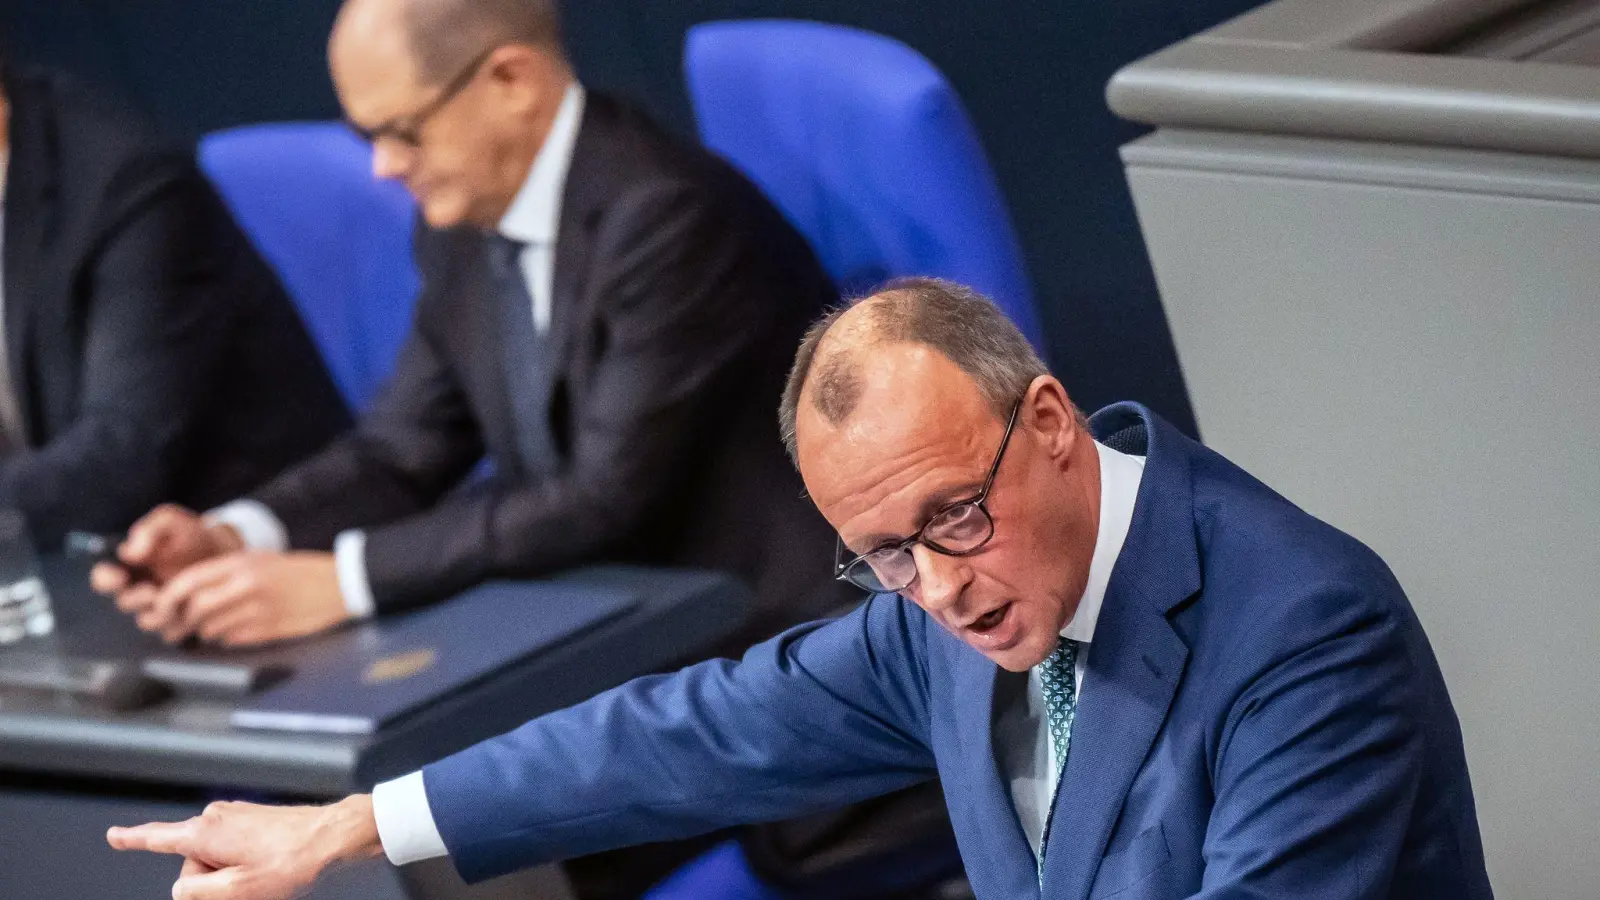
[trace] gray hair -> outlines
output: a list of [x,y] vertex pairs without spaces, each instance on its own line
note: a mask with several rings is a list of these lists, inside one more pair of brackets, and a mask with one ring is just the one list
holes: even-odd
[[560,15],[557,0],[403,0],[405,26],[420,78],[424,83],[437,83],[452,77],[476,55],[501,44],[518,43],[561,51]]
[[[995,417],[1003,420],[1037,377],[1048,374],[1048,369],[1029,342],[993,302],[969,287],[941,279],[920,277],[894,280],[858,302],[870,302],[863,328],[871,341],[922,344],[945,356],[973,381]],[[800,398],[809,380],[816,385],[810,395],[813,406],[832,424],[840,424],[852,413],[864,390],[858,354],[849,350],[827,353],[818,365],[817,347],[853,303],[829,311],[806,331],[789,374],[779,412],[781,434],[792,461],[796,458],[795,426]]]

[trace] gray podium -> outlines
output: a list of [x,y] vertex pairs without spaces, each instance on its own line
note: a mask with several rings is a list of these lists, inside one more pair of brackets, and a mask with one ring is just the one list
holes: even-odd
[[1600,805],[1600,412],[1600,2],[1538,3],[1509,0],[1281,0],[1127,67],[1112,80],[1107,96],[1115,112],[1158,129],[1121,152],[1203,438],[1303,506],[1368,542],[1394,566],[1434,641],[1462,720],[1491,876],[1502,897],[1587,900],[1600,896],[1600,855],[1593,850]]
[[[635,602],[556,645],[508,663],[456,688],[369,734],[339,734],[260,731],[237,727],[229,720],[242,699],[184,694],[136,712],[113,712],[66,697],[32,691],[0,690],[0,900],[166,897],[179,866],[175,858],[112,852],[102,839],[107,826],[192,817],[210,797],[317,800],[359,791],[632,678],[709,654],[744,624],[751,609],[749,591],[730,577],[705,572],[627,567],[598,567],[558,577],[581,599],[582,590],[625,591]],[[543,867],[467,888],[445,859],[396,869],[377,861],[340,872],[313,892],[310,900],[569,900],[570,892],[558,867]],[[88,589],[86,571],[60,562],[46,572],[56,601],[59,633],[40,646],[76,657],[139,658],[163,648]],[[371,646],[393,622],[382,620],[339,632],[246,653],[237,658],[299,666],[292,679],[312,678],[315,662]],[[450,629],[450,601],[418,614]],[[506,614],[539,622],[538,608],[506,609]]]

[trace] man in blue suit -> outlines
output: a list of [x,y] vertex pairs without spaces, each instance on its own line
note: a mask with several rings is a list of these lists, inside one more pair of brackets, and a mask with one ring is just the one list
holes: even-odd
[[111,830],[112,845],[184,855],[178,900],[285,898],[307,887],[330,863],[384,853],[397,864],[448,852],[462,876],[475,881],[548,860],[834,806],[940,776],[973,888],[979,898],[1252,898],[1490,898],[1458,723],[1427,640],[1399,585],[1378,557],[1134,404],[1111,406],[1086,423],[1016,330],[984,299],[944,281],[901,282],[814,327],[801,348],[783,406],[784,430],[813,500],[841,536],[839,575],[879,593],[849,616],[788,631],[735,661],[711,661],[669,676],[641,679],[330,807],[275,808],[221,803],[191,821]]

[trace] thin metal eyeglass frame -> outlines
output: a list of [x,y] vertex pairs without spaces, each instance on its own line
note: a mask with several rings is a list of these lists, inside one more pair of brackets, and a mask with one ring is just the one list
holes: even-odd
[[421,130],[472,82],[496,47],[490,47],[480,53],[448,82],[432,99],[410,114],[394,117],[379,125],[367,129],[346,117],[345,124],[369,145],[384,139],[391,139],[412,150],[419,149],[421,145]]
[[[955,557],[967,556],[978,552],[992,540],[995,530],[994,518],[985,504],[1017,421],[1022,403],[1020,398],[1011,411],[1001,443],[980,490],[973,497],[953,502],[938,509],[915,534],[901,541],[885,544],[867,553],[859,555],[846,562],[840,562],[844,547],[842,538],[836,538],[835,580],[847,581],[865,590],[876,590],[851,578],[849,574],[856,566],[864,564],[871,568],[866,558],[889,549],[902,552],[919,543],[940,554]],[[972,506],[979,510],[990,526],[988,533],[979,543],[965,550],[957,551],[942,547],[936,542],[924,537],[924,533],[928,527],[953,510],[964,506]],[[915,571],[912,578],[897,587],[883,586],[883,590],[889,592],[903,590],[916,580]]]

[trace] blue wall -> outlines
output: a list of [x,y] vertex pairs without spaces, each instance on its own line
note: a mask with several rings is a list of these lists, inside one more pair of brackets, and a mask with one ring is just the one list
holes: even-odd
[[[1141,399],[1189,431],[1194,424],[1115,148],[1141,133],[1105,109],[1102,86],[1118,66],[1255,5],[1255,0],[974,0],[570,0],[566,16],[569,44],[585,81],[635,97],[680,132],[693,130],[681,77],[682,34],[692,23],[719,18],[766,16],[803,17],[848,24],[890,34],[917,48],[947,73],[968,104],[1009,199],[1040,297],[1054,367],[1079,403],[1091,410],[1116,399]],[[336,0],[0,0],[0,29],[13,56],[58,62],[124,91],[176,128],[192,132],[248,121],[337,115],[322,55]]]

